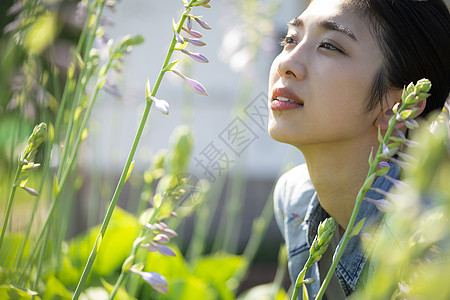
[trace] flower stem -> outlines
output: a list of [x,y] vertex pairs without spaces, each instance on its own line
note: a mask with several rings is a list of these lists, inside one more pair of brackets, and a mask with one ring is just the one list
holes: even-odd
[[[315,300],[320,300],[324,295],[330,281],[339,261],[343,254],[350,239],[354,234],[351,234],[351,232],[355,223],[357,215],[359,211],[361,204],[364,199],[366,193],[372,185],[375,178],[373,175],[379,162],[382,153],[383,147],[381,142],[375,156],[374,160],[370,166],[366,180],[362,187],[359,191],[357,196],[352,214],[338,250],[334,257],[332,264],[320,288]],[[387,144],[397,122],[397,118],[393,117],[389,120],[389,125],[383,139],[383,143]],[[407,106],[404,102],[399,110],[402,111]]]
[[[299,274],[296,280],[295,287],[292,295],[291,300],[296,300],[298,296],[300,289],[303,283],[306,272],[310,268],[305,266]],[[309,258],[307,263],[305,264],[308,265],[311,260],[311,258]]]
[[[94,262],[110,220],[115,207],[125,182],[126,177],[133,159],[149,114],[153,102],[150,98],[146,100],[146,104],[139,126],[126,162],[112,199],[108,208],[99,233],[97,237],[90,255],[86,264],[85,268],[76,288],[72,299],[78,299]],[[158,90],[163,77],[165,73],[164,68],[168,65],[176,44],[175,33],[173,38],[162,67],[150,96],[155,96]],[[177,31],[180,32],[183,24],[191,10],[191,4],[196,0],[192,0],[187,6],[178,25]]]
[[5,234],[11,211],[13,201],[20,176],[20,175],[22,171],[23,165],[19,160],[17,170],[15,175],[12,187],[8,201],[6,210],[5,215],[5,216],[1,230],[0,241],[0,250],[1,248]]

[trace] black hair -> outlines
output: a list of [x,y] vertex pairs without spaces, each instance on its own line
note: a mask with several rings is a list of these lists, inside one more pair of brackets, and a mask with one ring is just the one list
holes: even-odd
[[371,88],[367,110],[373,110],[377,104],[383,104],[384,96],[389,89],[400,89],[409,84],[423,78],[429,79],[432,84],[431,95],[427,100],[426,106],[421,115],[423,117],[433,110],[442,108],[449,94],[450,78],[450,15],[446,4],[441,0],[348,0],[345,5],[367,20],[372,34],[379,44],[382,52],[384,62],[378,71]]

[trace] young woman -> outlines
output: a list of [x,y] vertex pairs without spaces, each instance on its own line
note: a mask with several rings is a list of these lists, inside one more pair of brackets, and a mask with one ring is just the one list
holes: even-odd
[[[269,103],[270,111],[269,132],[273,139],[296,146],[303,154],[306,164],[296,167],[282,176],[277,184],[274,196],[276,218],[286,242],[289,256],[289,270],[293,283],[306,262],[319,222],[330,216],[336,220],[338,229],[330,246],[320,262],[310,269],[306,276],[317,280],[308,286],[310,297],[316,293],[330,266],[333,254],[350,219],[356,196],[364,181],[369,167],[367,160],[372,148],[378,149],[377,128],[386,131],[394,104],[400,101],[403,87],[422,78],[426,78],[432,81],[431,97],[417,105],[422,118],[434,110],[442,108],[449,93],[450,73],[450,19],[448,9],[442,0],[314,0],[300,16],[288,23],[288,32],[283,42],[283,50],[274,61],[270,72],[269,89]],[[368,255],[362,250],[360,237],[353,237],[349,243],[326,293],[329,299],[342,299],[349,295],[359,286],[363,286],[368,270]],[[382,214],[373,204],[364,201],[356,221],[367,218],[362,231],[382,226]],[[391,186],[391,182],[380,176],[372,186],[387,191]],[[399,167],[389,161],[391,166],[388,176],[399,178]],[[371,189],[366,196],[379,200],[384,197]],[[369,243],[369,250],[377,246],[374,241]],[[406,131],[400,123],[401,130]]]

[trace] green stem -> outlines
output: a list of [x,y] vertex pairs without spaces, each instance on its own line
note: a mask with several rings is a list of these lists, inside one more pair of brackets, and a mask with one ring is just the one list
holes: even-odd
[[[72,133],[74,126],[75,118],[74,118],[76,110],[80,101],[81,95],[83,95],[92,73],[88,74],[86,67],[87,61],[85,61],[85,67],[81,71],[77,83],[71,109],[71,116],[69,119],[69,123],[66,131],[66,135],[64,143],[64,149],[61,158],[58,170],[58,178],[60,178],[62,173],[66,166],[65,162],[67,161],[72,142]],[[95,37],[101,15],[104,7],[105,1],[103,0],[98,4],[97,12],[95,13],[96,17],[93,27],[92,27],[88,41],[86,45],[83,57],[86,60],[88,57],[89,51],[92,47]]]
[[[45,232],[45,237],[44,239],[45,241],[43,245],[40,253],[37,267],[35,277],[32,288],[32,290],[36,291],[38,286],[40,274],[42,269],[44,258],[46,252],[48,237],[49,239],[49,228],[47,228]],[[33,294],[32,299],[35,299],[35,297]]]
[[[131,256],[135,258],[140,247],[143,241],[148,239],[148,234],[152,232],[146,228],[145,228],[141,230],[141,231],[133,246],[130,256],[131,258]],[[128,278],[129,272],[128,270],[126,271],[122,269],[119,277],[115,284],[115,285],[109,297],[110,300],[113,300],[120,287],[126,280]],[[146,223],[152,224],[156,219],[160,211],[162,206],[161,205],[155,209],[150,217],[147,221]],[[133,262],[134,264],[134,260],[133,258]]]
[[144,112],[131,149],[127,160],[110,204],[107,211],[99,233],[95,241],[93,248],[86,264],[85,268],[79,281],[75,291],[72,299],[78,299],[83,288],[88,275],[91,269],[95,259],[98,251],[101,245],[101,242],[105,233],[113,212],[125,182],[125,179],[128,172],[135,153],[143,131],[146,122],[150,111],[151,106],[153,101],[148,100],[145,107]]
[[295,287],[292,295],[291,300],[297,300],[298,295],[301,287],[302,287],[305,275],[309,267],[306,267],[311,260],[311,258],[309,258],[308,261],[305,266],[299,274],[296,280]]
[[17,268],[20,264],[22,259],[26,244],[28,240],[34,220],[36,213],[38,205],[40,199],[47,174],[49,170],[50,164],[50,158],[52,143],[50,140],[46,145],[46,157],[44,160],[44,164],[41,175],[41,178],[38,190],[38,196],[35,198],[31,212],[31,216],[29,222],[27,226],[26,233],[22,241],[21,240],[20,248],[18,254],[15,259],[14,268]]
[[[127,173],[136,149],[137,145],[139,142],[143,127],[145,125],[152,102],[149,98],[147,100],[144,114],[141,120],[139,129],[134,141],[132,149],[129,154],[127,162],[116,190],[119,195],[123,185],[122,178],[124,179]],[[176,44],[175,33],[174,35],[162,67],[157,78],[155,85],[150,96],[155,96],[158,90],[165,72],[164,68],[168,65]],[[114,299],[115,295],[122,284],[128,276],[128,272],[122,271],[108,299]],[[191,9],[191,4],[197,0],[192,0],[187,6],[176,29],[179,33]],[[89,271],[88,266],[91,260],[92,255],[92,264],[95,258],[96,252],[98,248],[95,244],[85,269],[85,273],[87,268],[87,274]],[[105,232],[109,219],[105,218],[97,240],[105,233],[101,231],[104,227]],[[113,196],[109,209],[108,207],[107,215],[114,210],[116,200]],[[135,243],[135,244],[130,255],[136,255],[137,252],[141,243]],[[149,221],[151,223],[156,217],[161,206],[155,209]],[[140,236],[140,237],[145,236],[146,230],[142,230]],[[75,294],[73,299],[77,299]],[[77,287],[76,293],[79,288]]]
[[15,175],[12,187],[9,197],[5,214],[5,216],[1,230],[0,241],[0,250],[2,245],[4,238],[7,226],[11,211],[12,205],[20,176],[22,171],[23,166],[21,162],[19,160],[17,170]]
[[[372,185],[374,180],[374,176],[371,180],[367,180],[371,175],[375,173],[376,168],[379,162],[383,147],[381,143],[376,154],[373,162],[370,166],[365,182],[363,186],[359,191],[357,196],[352,214],[338,250],[334,257],[332,264],[320,288],[315,300],[320,300],[324,295],[329,283],[330,282],[338,263],[344,252],[350,239],[355,234],[351,234],[351,230],[352,230],[356,220],[357,215],[359,211],[361,204],[364,199],[366,193]],[[389,125],[383,139],[383,143],[387,144],[397,122],[397,118],[393,117],[389,120]],[[399,112],[403,111],[407,105],[403,103],[399,110]]]

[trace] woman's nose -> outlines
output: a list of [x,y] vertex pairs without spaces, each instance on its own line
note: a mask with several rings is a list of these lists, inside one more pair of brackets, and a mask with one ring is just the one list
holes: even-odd
[[[300,49],[294,49],[289,52],[280,54],[277,67],[277,72],[280,77],[288,79],[288,78],[298,80],[303,80],[306,75],[306,68],[303,62],[303,56]],[[298,44],[296,48],[300,47]]]

